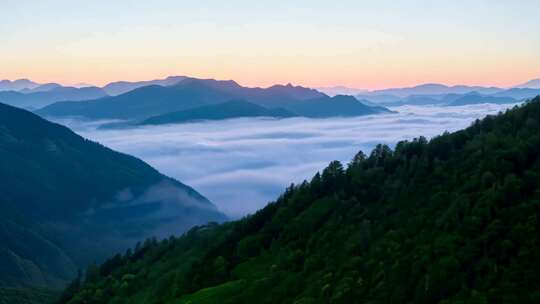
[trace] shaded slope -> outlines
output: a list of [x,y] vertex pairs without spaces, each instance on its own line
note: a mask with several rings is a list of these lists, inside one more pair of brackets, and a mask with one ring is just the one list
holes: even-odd
[[0,194],[0,240],[0,286],[35,286],[58,287],[74,276],[76,269],[133,245],[138,239],[153,236],[163,237],[209,221],[220,221],[225,219],[208,200],[191,188],[161,174],[145,163],[136,158],[116,152],[78,136],[67,128],[47,121],[27,111],[0,104]]
[[246,117],[273,117],[280,118],[293,117],[298,115],[283,109],[269,109],[247,102],[239,100],[235,100],[213,105],[204,106],[182,111],[169,113],[158,116],[152,117],[141,122],[140,125],[151,125],[177,123],[200,120],[216,120]]
[[66,87],[56,87],[49,90],[25,93],[12,91],[8,91],[0,92],[0,102],[6,104],[22,108],[35,109],[40,108],[55,102],[67,100],[76,101],[86,100],[100,98],[108,95],[101,89],[96,87],[86,87],[82,88]]
[[65,293],[62,303],[110,302],[153,303],[538,303],[540,299],[540,255],[540,246],[540,97],[530,103],[497,116],[488,117],[464,130],[437,137],[428,142],[423,138],[399,143],[395,150],[380,145],[367,156],[359,152],[345,170],[339,162],[333,162],[310,182],[291,187],[276,201],[253,215],[232,223],[199,227],[177,239],[173,238],[159,243],[148,242],[125,255],[117,255],[96,269],[91,269],[82,289],[75,285]]

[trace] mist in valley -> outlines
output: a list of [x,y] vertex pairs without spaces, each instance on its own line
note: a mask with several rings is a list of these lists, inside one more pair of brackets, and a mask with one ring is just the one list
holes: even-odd
[[304,118],[275,119],[265,118],[234,119],[219,121],[205,121],[181,124],[110,130],[99,129],[99,126],[111,121],[86,121],[74,119],[55,120],[66,125],[82,136],[96,141],[113,149],[139,157],[163,173],[190,185],[213,202],[219,209],[231,218],[238,218],[258,210],[277,197],[291,182],[298,183],[311,177],[333,160],[340,160],[345,164],[360,150],[369,153],[379,142],[393,146],[400,140],[409,140],[419,136],[432,137],[447,131],[451,132],[469,126],[474,120],[510,108],[515,105],[478,104],[458,107],[416,106],[406,106],[391,108],[398,113],[346,118],[312,119]]

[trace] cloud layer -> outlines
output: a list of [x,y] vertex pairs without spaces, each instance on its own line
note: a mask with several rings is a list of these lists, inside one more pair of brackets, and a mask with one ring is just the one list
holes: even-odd
[[116,150],[137,156],[164,173],[193,187],[206,196],[222,211],[231,217],[236,218],[255,211],[274,199],[292,182],[297,183],[309,178],[333,160],[348,162],[357,151],[362,150],[367,153],[378,143],[393,145],[398,141],[421,136],[431,137],[446,131],[453,131],[467,127],[473,120],[506,109],[509,105],[484,104],[457,107],[409,106],[393,108],[400,113],[349,118],[314,119],[296,118],[278,120],[272,119],[239,119],[171,125],[142,127],[119,130],[98,130],[99,122],[90,123],[74,120],[59,120],[83,136],[99,142]]

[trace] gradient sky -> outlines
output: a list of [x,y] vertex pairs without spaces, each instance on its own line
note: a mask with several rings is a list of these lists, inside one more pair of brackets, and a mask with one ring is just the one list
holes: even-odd
[[370,89],[430,82],[509,86],[540,77],[540,17],[540,1],[536,0],[400,1],[209,1],[63,1],[0,0],[0,79],[30,78],[41,82],[54,81],[66,83],[86,82],[100,85],[115,80],[141,80],[176,75],[236,80],[242,84],[252,86],[265,86],[275,83],[292,83],[313,86],[343,85]]

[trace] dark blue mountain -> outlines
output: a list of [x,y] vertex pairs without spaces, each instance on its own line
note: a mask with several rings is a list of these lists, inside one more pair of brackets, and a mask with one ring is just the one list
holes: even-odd
[[0,91],[17,91],[25,89],[32,89],[39,86],[41,84],[39,84],[27,79],[19,79],[14,81],[6,80],[0,80]]
[[471,86],[462,85],[450,86],[434,83],[428,83],[411,87],[399,88],[394,88],[372,91],[363,94],[366,95],[376,96],[381,95],[393,95],[398,97],[403,98],[413,95],[433,95],[456,94],[466,94],[472,92],[478,92],[482,94],[493,94],[503,90],[504,89],[493,87]]
[[172,112],[185,110],[203,105],[214,103],[224,102],[233,98],[233,94],[227,94],[202,85],[196,86],[192,86],[182,85],[170,87],[165,87],[157,85],[153,85],[135,89],[129,92],[116,96],[107,97],[95,100],[80,102],[74,102],[68,101],[55,103],[36,112],[42,115],[59,116],[79,116],[92,119],[101,119],[108,118],[134,120],[143,119]]
[[26,93],[13,91],[4,91],[0,92],[0,102],[21,108],[34,109],[40,108],[55,102],[66,100],[77,101],[100,98],[108,95],[100,88],[94,87],[74,88],[76,87],[65,87],[59,86],[49,89],[45,89],[42,91],[30,92]]
[[177,84],[188,77],[182,76],[171,76],[164,79],[160,79],[145,81],[130,82],[126,81],[122,81],[114,82],[110,83],[103,87],[104,91],[109,95],[114,96],[122,94],[141,87],[153,85],[168,86]]
[[380,111],[380,108],[371,108],[362,104],[352,97],[345,100],[341,96],[334,100],[324,94],[312,89],[290,85],[278,85],[267,88],[250,88],[241,86],[233,81],[219,81],[211,79],[196,79],[188,78],[173,86],[149,86],[136,89],[124,94],[117,96],[82,102],[61,102],[50,105],[37,112],[41,115],[60,116],[79,116],[92,119],[121,119],[139,121],[155,116],[196,108],[202,106],[222,103],[232,100],[243,100],[270,109],[282,108],[301,116],[318,117],[344,116],[369,114]]
[[[510,96],[534,96],[535,90],[527,89],[513,89],[511,90],[502,91],[492,95],[485,95],[475,91],[464,94],[459,94],[453,93],[447,94],[425,95],[412,95],[402,98],[391,98],[377,99],[376,96],[370,96],[362,95],[357,97],[367,98],[367,100],[373,102],[373,104],[378,104],[391,107],[409,105],[421,106],[426,105],[453,106],[488,103],[501,104],[515,103],[524,98],[515,98]],[[378,100],[375,102],[372,100]]]
[[149,118],[139,123],[142,125],[150,125],[178,123],[201,120],[216,120],[246,117],[270,117],[283,118],[299,116],[284,109],[268,109],[261,106],[240,100],[234,100],[223,103],[208,105],[181,111],[173,112]]
[[77,135],[67,128],[47,121],[32,113],[0,103],[0,216],[0,289],[5,286],[26,287],[60,287],[67,281],[73,278],[77,269],[134,245],[137,241],[153,236],[160,238],[185,231],[193,226],[226,219],[207,199],[190,187],[163,175],[139,159],[112,150]]
[[509,97],[520,100],[533,98],[538,95],[540,95],[540,89],[528,88],[513,88],[506,90],[502,91],[495,94],[493,94],[493,96],[502,97]]
[[510,97],[487,96],[483,96],[475,94],[468,94],[454,100],[446,105],[453,106],[458,106],[474,104],[482,104],[486,103],[497,104],[507,104],[519,102],[515,99]]

